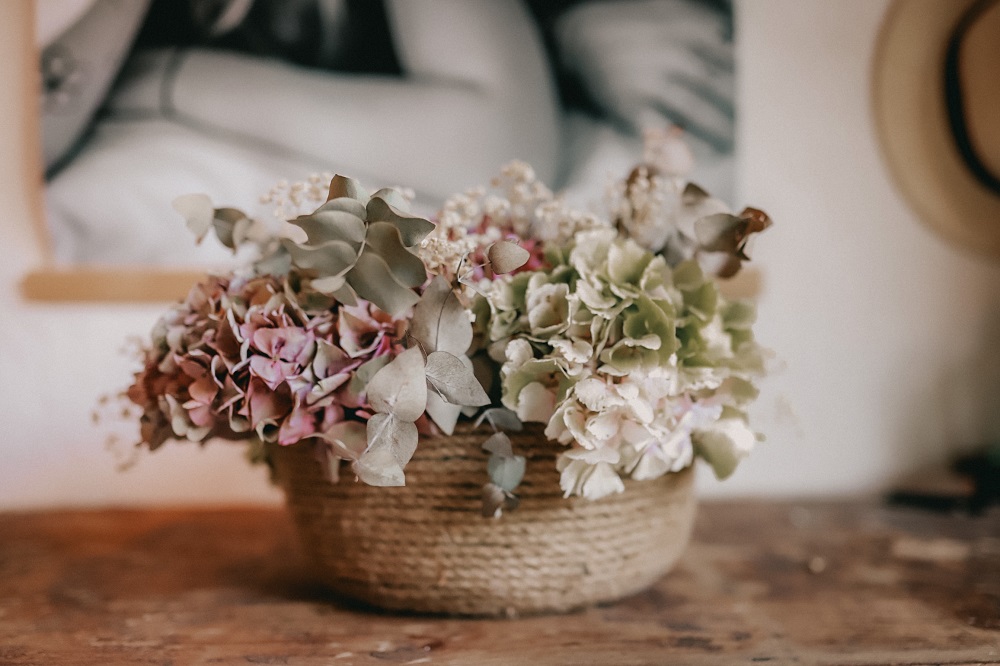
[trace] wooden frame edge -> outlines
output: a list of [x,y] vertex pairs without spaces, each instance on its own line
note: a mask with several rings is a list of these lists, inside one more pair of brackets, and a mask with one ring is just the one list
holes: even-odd
[[197,270],[183,271],[157,272],[135,267],[117,269],[110,268],[75,267],[63,270],[51,268],[43,268],[29,271],[20,282],[21,295],[27,300],[45,302],[150,302],[174,302],[183,298],[196,283],[204,279],[206,272]]

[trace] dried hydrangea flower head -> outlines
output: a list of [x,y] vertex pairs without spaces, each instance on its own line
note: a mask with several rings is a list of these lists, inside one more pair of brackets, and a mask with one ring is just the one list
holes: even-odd
[[648,479],[686,468],[698,454],[710,462],[720,477],[728,476],[756,439],[747,424],[745,406],[757,394],[752,382],[762,369],[761,351],[749,331],[754,312],[746,303],[729,303],[720,296],[715,282],[690,261],[671,268],[664,259],[610,229],[582,233],[568,248],[549,248],[550,270],[521,273],[495,282],[486,298],[490,317],[476,323],[499,362],[504,404],[523,420],[546,423],[546,436],[567,446],[559,461],[563,492],[593,498],[624,490],[623,478]]

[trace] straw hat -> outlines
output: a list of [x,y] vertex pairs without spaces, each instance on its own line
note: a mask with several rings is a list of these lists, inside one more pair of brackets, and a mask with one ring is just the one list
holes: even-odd
[[895,0],[884,19],[874,59],[873,99],[876,124],[884,155],[899,187],[926,222],[950,240],[971,249],[1000,257],[1000,0]]

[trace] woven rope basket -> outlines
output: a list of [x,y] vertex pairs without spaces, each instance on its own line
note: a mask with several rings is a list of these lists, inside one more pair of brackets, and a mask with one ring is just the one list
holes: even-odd
[[515,452],[527,458],[527,473],[517,492],[521,507],[496,519],[481,517],[481,489],[486,480],[486,454],[480,447],[490,432],[460,426],[452,436],[422,439],[406,470],[406,487],[374,488],[355,481],[347,468],[336,485],[326,481],[309,445],[277,447],[272,456],[277,479],[283,488],[305,550],[324,583],[342,596],[384,609],[437,614],[484,616],[562,612],[599,602],[615,600],[647,588],[672,567],[689,541],[695,510],[691,469],[651,481],[626,481],[626,492],[594,501],[562,496],[554,460],[563,447],[544,439],[541,428],[529,425],[523,433],[510,433]]

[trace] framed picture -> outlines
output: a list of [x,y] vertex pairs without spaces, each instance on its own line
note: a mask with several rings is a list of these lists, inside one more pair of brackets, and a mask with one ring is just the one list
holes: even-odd
[[209,193],[217,205],[234,206],[263,217],[281,217],[268,193],[291,194],[298,186],[344,172],[373,187],[402,185],[415,190],[417,210],[430,215],[447,195],[487,181],[513,158],[529,161],[543,180],[579,200],[600,200],[611,175],[635,161],[644,129],[677,126],[685,132],[696,158],[695,180],[726,200],[733,196],[734,79],[732,6],[723,0],[382,0],[35,0],[40,161],[44,170],[44,213],[38,227],[47,262],[24,279],[24,292],[33,299],[156,300],[180,297],[206,269],[227,267],[233,260],[224,247],[207,241],[197,246],[170,202],[183,193]]

